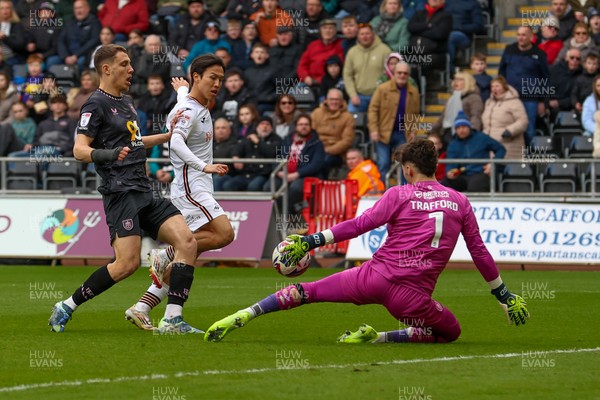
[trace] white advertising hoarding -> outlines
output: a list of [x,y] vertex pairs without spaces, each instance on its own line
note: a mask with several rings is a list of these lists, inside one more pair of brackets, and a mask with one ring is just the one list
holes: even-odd
[[[531,202],[495,202],[471,201],[478,222],[482,238],[488,249],[497,262],[534,263],[557,263],[596,264],[600,263],[600,204],[575,204]],[[346,258],[353,260],[368,260],[387,238],[387,232],[385,227],[381,227],[351,240]],[[451,257],[451,261],[471,261],[471,257],[461,236]],[[377,199],[361,199],[357,211],[357,216],[372,206]]]

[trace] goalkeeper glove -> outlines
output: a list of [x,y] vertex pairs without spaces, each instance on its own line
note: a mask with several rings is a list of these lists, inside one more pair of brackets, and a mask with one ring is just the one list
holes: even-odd
[[501,307],[507,315],[510,324],[514,322],[516,326],[521,324],[525,324],[525,321],[530,315],[526,307],[526,303],[522,297],[509,292],[504,283],[503,283],[497,288],[492,290],[491,293],[495,295],[499,302]]
[[307,253],[313,249],[326,244],[324,234],[320,232],[315,234],[307,236],[303,236],[295,234],[287,236],[285,241],[291,242],[283,249],[289,254],[288,259],[290,265],[296,265]]

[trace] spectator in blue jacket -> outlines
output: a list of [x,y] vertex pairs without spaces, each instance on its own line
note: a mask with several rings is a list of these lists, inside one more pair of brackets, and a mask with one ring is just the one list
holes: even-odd
[[208,53],[214,54],[217,49],[222,48],[226,49],[231,55],[232,51],[230,44],[224,39],[220,38],[220,27],[218,22],[212,21],[207,23],[204,33],[205,38],[196,43],[192,48],[189,54],[186,58],[183,64],[184,70],[186,70],[195,58],[200,55]]
[[595,123],[594,116],[595,112],[600,111],[600,75],[596,75],[593,82],[592,89],[592,93],[586,98],[584,102],[581,116],[581,120],[584,130],[583,134],[587,136],[593,136],[595,129]]
[[453,76],[455,68],[455,57],[458,50],[469,48],[474,34],[482,31],[484,27],[483,13],[480,5],[477,0],[447,0],[446,3],[445,11],[453,15],[453,27],[448,40],[448,51],[450,58],[450,68],[451,76]]
[[[295,212],[300,210],[303,197],[304,178],[309,177],[320,177],[321,172],[325,157],[324,147],[317,134],[311,129],[312,121],[309,115],[303,114],[296,118],[295,124],[296,130],[284,138],[282,145],[277,153],[276,159],[288,159],[287,171],[288,183],[288,196],[289,212]],[[281,186],[283,175],[283,171],[278,171],[277,187]],[[270,181],[263,186],[263,191],[270,191]]]
[[530,143],[536,132],[535,128],[538,111],[543,112],[545,107],[542,101],[554,93],[549,80],[549,71],[546,54],[532,43],[533,33],[530,26],[520,26],[517,32],[517,42],[507,46],[502,56],[499,68],[499,75],[505,77],[508,83],[517,90],[525,107],[529,121],[528,129],[525,136],[526,146]]
[[[490,152],[494,153],[494,159],[503,159],[507,151],[504,146],[484,133],[479,131],[472,130],[470,121],[467,115],[462,111],[458,113],[454,123],[456,135],[449,143],[447,151],[447,159],[486,159],[490,157]],[[441,183],[446,186],[461,192],[488,192],[490,189],[490,182],[491,164],[450,163],[446,165],[446,177]]]
[[58,55],[64,64],[71,65],[78,65],[79,71],[83,71],[90,62],[89,57],[94,49],[100,44],[99,36],[102,27],[100,22],[96,16],[90,13],[90,8],[86,0],[78,0],[73,3],[74,19],[66,23],[66,24],[58,39]]

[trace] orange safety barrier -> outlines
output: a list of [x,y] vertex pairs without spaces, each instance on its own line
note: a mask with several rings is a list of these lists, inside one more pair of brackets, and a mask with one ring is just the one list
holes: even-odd
[[[315,178],[305,178],[304,183],[304,201],[309,205],[302,210],[302,214],[308,225],[308,233],[315,233],[331,227],[336,224],[355,217],[358,204],[358,180],[342,180],[338,181],[322,180]],[[346,241],[332,244],[320,247],[314,250],[316,252],[331,252],[341,254],[346,254],[350,241]]]

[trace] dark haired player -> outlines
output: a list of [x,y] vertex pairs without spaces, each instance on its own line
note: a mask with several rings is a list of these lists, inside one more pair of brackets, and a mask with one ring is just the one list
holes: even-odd
[[319,281],[291,285],[247,308],[239,311],[213,324],[203,338],[208,341],[219,341],[232,330],[243,326],[255,317],[274,311],[284,310],[315,302],[336,302],[362,304],[381,304],[399,321],[407,325],[406,329],[378,333],[365,323],[355,333],[347,332],[338,338],[338,342],[346,343],[383,342],[453,342],[460,336],[460,324],[450,311],[431,297],[438,277],[445,267],[455,247],[459,234],[462,233],[475,264],[513,323],[522,325],[529,314],[522,297],[510,293],[502,281],[494,261],[482,241],[475,216],[468,200],[464,195],[438,183],[434,176],[437,164],[437,152],[432,141],[420,139],[403,146],[399,154],[403,172],[409,184],[390,188],[375,205],[360,216],[336,225],[330,229],[308,236],[293,235],[287,239],[294,241],[285,249],[292,252],[290,264],[296,262],[313,248],[350,239],[387,223],[388,238],[381,248],[376,251],[372,259],[359,267],[336,273]]
[[[213,164],[213,124],[208,105],[216,96],[224,78],[224,65],[220,58],[212,54],[206,54],[193,59],[190,69],[192,84],[189,95],[177,103],[167,118],[167,122],[174,125],[170,146],[170,158],[174,168],[175,175],[171,188],[171,201],[182,213],[196,240],[198,256],[202,252],[227,246],[234,238],[233,229],[223,209],[213,197],[213,188],[212,173],[223,175],[229,171],[226,164]],[[174,246],[161,250],[155,249],[150,252],[152,278],[155,282],[138,301],[135,305],[126,310],[126,318],[142,329],[153,329],[148,312],[166,297],[168,290],[163,283],[170,273],[168,267],[177,257]],[[178,331],[177,320],[181,318],[183,305],[169,295],[165,314],[159,324],[158,329],[161,333]],[[205,333],[197,328],[192,328],[185,333]],[[193,268],[189,267],[188,274],[193,274]]]
[[82,107],[74,148],[74,157],[83,162],[94,162],[97,170],[102,179],[102,184],[98,189],[102,196],[111,241],[115,254],[115,260],[97,270],[67,299],[55,304],[49,322],[52,331],[62,333],[74,310],[83,303],[97,296],[136,271],[140,264],[141,236],[142,228],[152,236],[173,245],[178,262],[173,264],[169,297],[182,304],[186,300],[193,277],[189,272],[196,257],[196,244],[192,235],[178,209],[165,199],[158,199],[153,196],[149,179],[146,175],[146,155],[145,148],[166,142],[171,135],[167,134],[142,137],[139,128],[140,123],[131,98],[123,93],[128,91],[134,71],[125,48],[115,45],[105,45],[98,49],[94,58],[96,69],[100,77],[100,86]]

